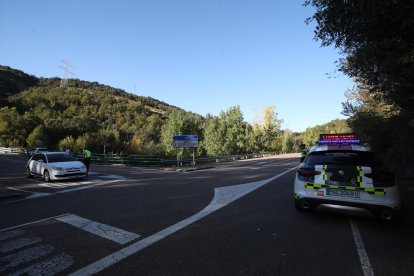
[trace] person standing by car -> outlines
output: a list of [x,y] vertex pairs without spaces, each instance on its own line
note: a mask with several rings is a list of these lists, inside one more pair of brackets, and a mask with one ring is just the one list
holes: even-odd
[[84,148],[83,150],[84,156],[84,163],[86,167],[87,170],[86,175],[87,177],[88,175],[89,169],[91,158],[91,151],[87,150],[89,149]]

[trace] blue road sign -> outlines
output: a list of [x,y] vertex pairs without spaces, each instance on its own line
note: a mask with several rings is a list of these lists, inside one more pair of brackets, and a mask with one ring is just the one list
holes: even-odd
[[198,136],[196,135],[180,135],[178,136],[173,136],[173,140],[176,141],[198,141]]

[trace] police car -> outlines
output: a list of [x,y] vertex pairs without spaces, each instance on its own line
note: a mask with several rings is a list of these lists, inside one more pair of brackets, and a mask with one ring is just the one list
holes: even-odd
[[376,156],[365,147],[362,140],[358,139],[357,134],[321,134],[316,146],[311,149],[305,159],[298,167],[294,184],[295,207],[299,210],[316,209],[338,209],[348,211],[352,213],[367,211],[371,214],[387,221],[392,220],[396,217],[400,204],[399,193],[394,179],[394,175],[387,170]]

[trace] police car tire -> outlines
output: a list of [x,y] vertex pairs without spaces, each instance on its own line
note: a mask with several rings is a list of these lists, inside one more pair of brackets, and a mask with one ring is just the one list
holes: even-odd
[[299,201],[295,200],[295,208],[299,211],[305,211],[305,210],[301,205]]
[[[386,223],[394,223],[398,220],[398,216],[397,212],[393,211],[385,210],[380,210],[377,214],[378,218],[382,221]],[[386,217],[383,213],[383,211],[386,211],[387,213]]]

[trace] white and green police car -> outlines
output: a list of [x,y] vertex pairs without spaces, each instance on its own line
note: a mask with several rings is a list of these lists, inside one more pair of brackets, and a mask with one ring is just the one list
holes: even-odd
[[363,141],[358,139],[356,134],[321,134],[316,146],[311,149],[305,159],[298,167],[294,185],[294,191],[295,205],[298,210],[315,209],[337,209],[348,211],[352,213],[359,212],[367,212],[384,220],[392,220],[396,217],[400,204],[399,193],[393,174],[387,170],[373,153],[363,146]]

